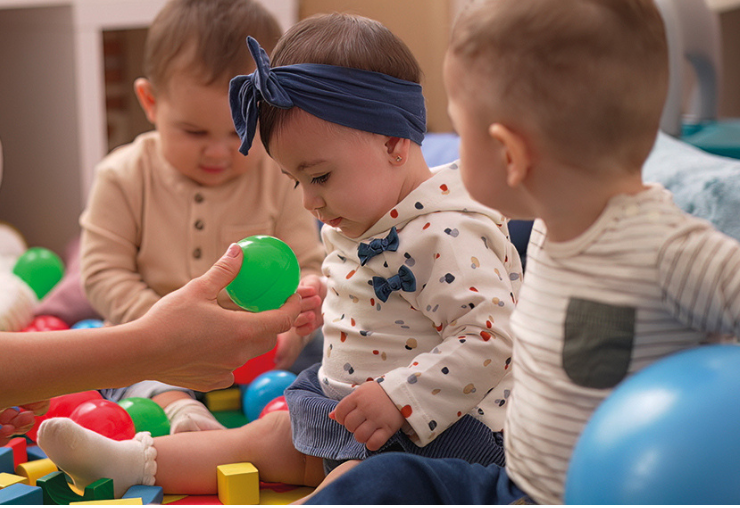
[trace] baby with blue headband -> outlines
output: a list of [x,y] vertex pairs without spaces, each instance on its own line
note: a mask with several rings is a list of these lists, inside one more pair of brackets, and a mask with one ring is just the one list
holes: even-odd
[[[271,412],[239,429],[167,436],[149,441],[113,442],[75,426],[64,439],[96,444],[95,452],[85,456],[71,449],[51,458],[81,486],[102,477],[113,478],[116,489],[138,483],[161,485],[166,492],[200,494],[217,492],[216,465],[251,461],[257,468],[263,481],[317,486],[330,471],[340,475],[342,463],[393,450],[429,457],[453,457],[472,463],[504,465],[502,429],[511,383],[511,336],[509,323],[521,282],[521,264],[515,248],[508,239],[507,219],[498,212],[475,202],[464,189],[456,161],[430,170],[421,153],[426,123],[419,66],[404,43],[378,22],[356,16],[333,14],[306,19],[290,29],[276,46],[271,60],[253,38],[246,41],[258,67],[254,73],[232,79],[230,89],[232,116],[245,155],[259,139],[283,172],[301,188],[304,207],[323,223],[322,238],[328,254],[322,268],[325,283],[322,308],[304,308],[304,316],[314,316],[313,326],[323,326],[325,341],[322,362],[302,372],[285,393],[290,411]],[[126,462],[126,468],[109,465]]]

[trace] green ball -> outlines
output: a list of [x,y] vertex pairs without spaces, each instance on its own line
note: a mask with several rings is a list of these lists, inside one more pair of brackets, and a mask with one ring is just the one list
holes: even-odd
[[151,399],[138,397],[131,397],[122,400],[118,403],[130,416],[134,424],[136,432],[148,431],[154,437],[169,435],[170,431],[170,424],[163,408]]
[[13,273],[26,283],[34,292],[40,301],[62,278],[64,273],[64,265],[61,259],[53,252],[47,249],[40,247],[33,247],[24,252],[17,260],[13,268]]
[[232,282],[226,288],[228,294],[235,303],[244,309],[253,312],[258,312],[279,308],[297,289],[300,278],[300,270],[297,258],[288,245],[279,239],[270,236],[258,235],[245,238],[238,242],[244,254],[242,265],[238,274]]

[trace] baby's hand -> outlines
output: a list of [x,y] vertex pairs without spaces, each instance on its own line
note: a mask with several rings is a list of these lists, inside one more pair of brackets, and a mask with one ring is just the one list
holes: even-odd
[[344,426],[349,432],[353,433],[356,440],[361,443],[365,444],[369,451],[376,451],[383,445],[401,428],[405,420],[393,402],[379,384],[374,381],[368,381],[359,386],[355,391],[340,401],[328,416]]
[[302,279],[300,284],[296,292],[302,297],[301,308],[301,313],[295,321],[294,326],[296,333],[301,336],[307,336],[323,325],[323,317],[321,311],[322,303],[326,293],[326,289],[320,278],[314,275],[308,275]]
[[277,342],[276,351],[274,359],[275,364],[274,369],[287,370],[293,365],[305,346],[305,338],[297,334],[294,328],[277,336]]
[[44,414],[48,408],[49,401],[42,401],[15,408],[0,409],[0,446],[7,444],[14,435],[21,435],[27,432],[33,427],[35,420],[34,416]]

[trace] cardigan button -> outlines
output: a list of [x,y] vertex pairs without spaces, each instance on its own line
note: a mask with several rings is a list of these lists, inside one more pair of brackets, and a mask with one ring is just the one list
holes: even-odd
[[196,203],[200,203],[204,201],[204,198],[202,194],[198,193],[196,193],[194,197],[194,199]]
[[200,259],[202,255],[202,252],[200,248],[195,248],[197,249],[194,249],[192,254],[194,259]]
[[194,226],[197,230],[203,230],[204,228],[204,223],[201,219],[195,221]]

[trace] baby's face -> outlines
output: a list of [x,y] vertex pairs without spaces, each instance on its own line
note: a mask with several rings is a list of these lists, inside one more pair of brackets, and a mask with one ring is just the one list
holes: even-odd
[[349,238],[358,238],[398,203],[403,184],[403,171],[389,163],[389,157],[385,143],[388,138],[336,125],[299,110],[292,115],[270,141],[270,154],[285,173],[302,188],[304,207],[326,225],[337,228]]
[[507,154],[502,144],[491,136],[491,126],[496,120],[490,114],[491,106],[486,96],[493,87],[485,79],[460,61],[457,57],[448,52],[444,65],[444,80],[448,98],[448,112],[454,127],[460,138],[460,169],[463,182],[470,195],[476,200],[485,205],[498,210],[511,218],[529,218],[531,213],[524,205],[520,190],[509,187],[507,180]]
[[199,184],[206,186],[219,186],[257,167],[265,155],[259,139],[255,140],[253,149],[247,158],[238,152],[240,141],[233,124],[228,101],[228,87],[218,85],[204,86],[191,77],[180,73],[171,79],[167,90],[157,96],[150,120],[154,122],[161,137],[164,157],[176,170]]

